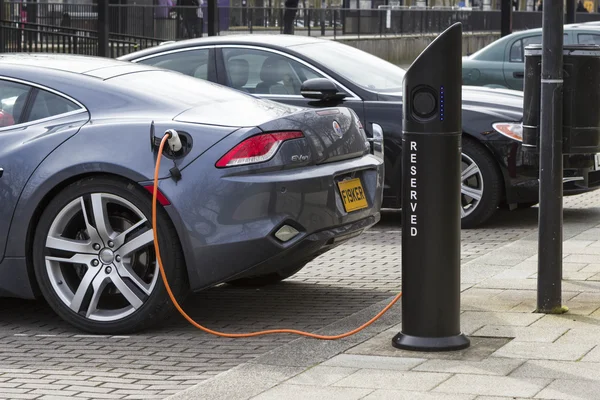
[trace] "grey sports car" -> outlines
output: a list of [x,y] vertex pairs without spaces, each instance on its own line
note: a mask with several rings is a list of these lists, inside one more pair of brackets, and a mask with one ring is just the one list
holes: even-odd
[[383,167],[380,155],[374,154],[355,112],[347,108],[305,109],[259,99],[225,87],[166,70],[109,59],[67,55],[16,55],[0,55],[0,296],[27,298],[43,296],[59,316],[84,331],[113,334],[137,331],[160,321],[172,308],[155,262],[151,222],[151,195],[158,142],[168,129],[176,129],[183,144],[180,150],[167,149],[160,170],[158,226],[159,243],[169,281],[177,298],[225,282],[241,285],[265,285],[291,276],[320,254],[361,233],[379,220],[382,197]]

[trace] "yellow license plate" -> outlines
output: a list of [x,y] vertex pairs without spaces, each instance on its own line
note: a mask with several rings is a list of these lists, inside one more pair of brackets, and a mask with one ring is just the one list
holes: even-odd
[[355,179],[347,180],[338,182],[338,186],[340,191],[341,196],[346,212],[350,212],[369,207],[368,204],[365,193],[359,178]]

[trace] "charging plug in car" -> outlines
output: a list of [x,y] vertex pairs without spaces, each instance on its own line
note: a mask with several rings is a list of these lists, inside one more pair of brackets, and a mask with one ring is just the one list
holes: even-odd
[[177,153],[182,148],[182,144],[181,140],[177,131],[173,129],[168,129],[165,133],[165,135],[169,134],[170,136],[168,140],[168,144],[173,153]]
[[182,131],[178,131],[174,129],[167,129],[161,137],[157,137],[155,134],[155,125],[153,120],[150,129],[151,150],[157,151],[163,138],[166,138],[167,142],[163,152],[160,156],[164,156],[172,160],[174,165],[169,171],[171,176],[176,182],[182,179],[182,175],[180,170],[177,165],[176,160],[184,157],[191,151],[192,145],[192,137],[187,133]]
[[192,136],[188,133],[183,131],[178,131],[174,129],[167,129],[163,135],[157,136],[155,132],[155,124],[153,120],[150,127],[150,139],[152,151],[156,151],[161,143],[161,139],[166,135],[168,135],[168,142],[165,147],[163,155],[170,159],[179,159],[184,157],[191,151],[193,144]]
[[[169,137],[167,140],[169,147],[173,154],[176,154],[183,148],[181,140],[177,131],[173,129],[168,129],[164,135]],[[177,182],[182,178],[181,172],[177,166],[174,159],[173,161],[174,165],[169,171],[173,179]]]

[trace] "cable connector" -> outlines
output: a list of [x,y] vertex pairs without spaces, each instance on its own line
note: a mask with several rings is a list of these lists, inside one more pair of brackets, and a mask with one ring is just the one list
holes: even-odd
[[169,130],[165,131],[165,135],[169,135],[168,144],[169,144],[169,148],[174,152],[180,151],[182,147],[182,143],[180,138],[179,135],[176,130],[172,129],[167,129]]

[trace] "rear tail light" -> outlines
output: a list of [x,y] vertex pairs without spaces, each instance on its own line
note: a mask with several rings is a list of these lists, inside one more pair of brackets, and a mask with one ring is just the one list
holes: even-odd
[[289,131],[287,132],[279,132],[260,134],[249,138],[240,143],[221,158],[215,165],[220,168],[264,162],[270,160],[275,154],[283,142],[290,140],[304,137],[303,133],[299,131]]

